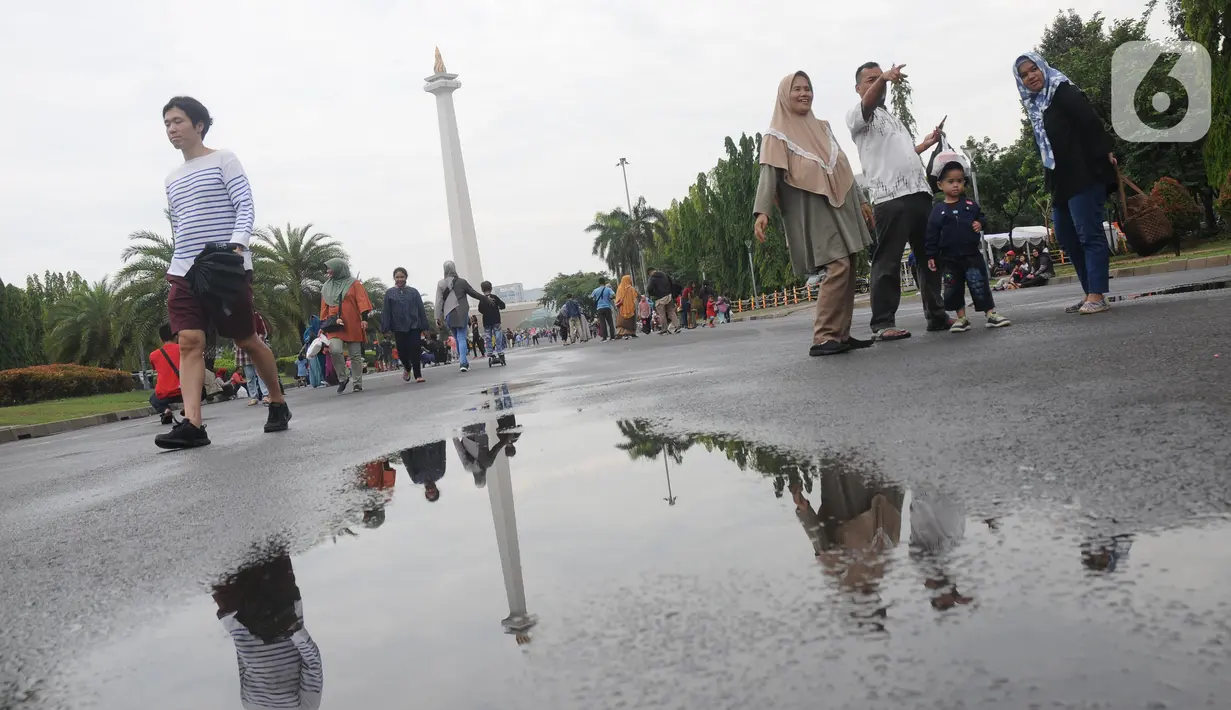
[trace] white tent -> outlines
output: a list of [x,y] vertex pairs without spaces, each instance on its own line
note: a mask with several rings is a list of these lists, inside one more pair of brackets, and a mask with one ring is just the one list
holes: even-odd
[[[1049,233],[1047,228],[1043,226],[1026,226],[1013,229],[1012,234],[1012,244],[1019,245],[1026,243],[1035,244],[1046,244],[1049,239]],[[984,238],[987,244],[997,249],[1005,248],[1010,242],[1010,233],[985,235]]]

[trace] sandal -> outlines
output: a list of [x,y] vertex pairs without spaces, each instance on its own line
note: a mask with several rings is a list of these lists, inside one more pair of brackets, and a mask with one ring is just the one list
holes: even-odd
[[907,330],[894,328],[885,328],[875,332],[875,340],[886,341],[890,341],[906,339],[911,337],[911,333]]
[[426,382],[425,378],[420,377],[415,380],[415,382],[421,384]]

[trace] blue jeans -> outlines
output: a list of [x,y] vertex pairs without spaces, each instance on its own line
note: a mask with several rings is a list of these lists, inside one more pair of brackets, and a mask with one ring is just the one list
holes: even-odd
[[1067,205],[1056,205],[1053,210],[1054,229],[1057,240],[1071,260],[1085,294],[1106,294],[1109,290],[1109,268],[1110,250],[1103,227],[1105,202],[1107,193],[1105,185],[1095,184],[1070,198]]
[[468,367],[468,327],[461,327],[451,329],[457,345],[461,367]]
[[268,394],[268,389],[264,387],[259,375],[254,364],[249,363],[244,366],[245,377],[247,381],[247,389],[249,394],[249,398],[259,400]]
[[500,325],[485,327],[488,352],[490,353],[503,354],[507,345],[505,333]]

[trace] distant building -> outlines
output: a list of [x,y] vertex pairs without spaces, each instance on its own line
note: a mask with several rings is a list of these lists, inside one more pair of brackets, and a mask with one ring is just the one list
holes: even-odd
[[507,303],[521,303],[524,299],[524,291],[522,283],[513,283],[511,284],[494,286],[493,290],[500,299]]
[[542,297],[544,292],[542,288],[524,289],[522,282],[502,285],[494,286],[492,291],[505,302],[510,304],[515,303],[532,302],[536,301]]

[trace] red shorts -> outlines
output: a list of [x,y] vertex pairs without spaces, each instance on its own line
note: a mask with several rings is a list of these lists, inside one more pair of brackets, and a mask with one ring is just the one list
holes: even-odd
[[255,333],[255,325],[251,273],[249,273],[247,286],[230,305],[231,314],[226,314],[216,307],[196,297],[191,291],[188,280],[179,276],[167,275],[166,279],[171,285],[168,300],[169,323],[173,333],[189,330],[209,331],[211,324],[217,331],[218,335],[236,340],[242,340]]

